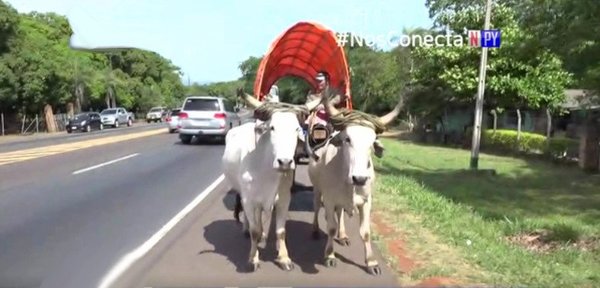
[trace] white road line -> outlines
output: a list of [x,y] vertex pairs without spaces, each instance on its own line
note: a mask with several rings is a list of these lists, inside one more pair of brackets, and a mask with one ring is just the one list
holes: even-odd
[[72,175],[76,175],[82,173],[95,169],[108,165],[121,161],[137,156],[140,153],[135,153],[123,157],[106,162],[96,165],[86,168],[79,170],[73,172]]
[[146,254],[174,227],[195,208],[225,179],[223,173],[219,177],[187,205],[171,219],[158,231],[145,242],[141,245],[121,258],[102,279],[98,288],[107,288],[112,286],[114,282],[138,260]]

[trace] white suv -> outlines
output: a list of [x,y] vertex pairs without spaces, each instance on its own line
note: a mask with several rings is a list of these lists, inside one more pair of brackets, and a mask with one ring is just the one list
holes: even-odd
[[152,107],[146,115],[146,119],[147,123],[154,122],[161,122],[163,121],[163,117],[165,113],[165,108],[161,107]]
[[214,138],[219,139],[223,143],[226,135],[232,127],[241,125],[241,120],[234,108],[234,105],[228,100],[222,97],[208,96],[190,96],[185,99],[179,114],[179,123],[178,127],[180,140],[185,144],[189,144],[194,136],[198,138]]

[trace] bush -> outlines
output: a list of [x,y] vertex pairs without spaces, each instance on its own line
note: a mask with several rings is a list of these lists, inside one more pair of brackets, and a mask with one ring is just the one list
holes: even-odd
[[543,153],[546,149],[546,137],[538,134],[526,132],[522,132],[519,141],[517,141],[517,131],[511,130],[496,130],[495,132],[492,130],[484,130],[482,133],[482,146],[488,147],[495,150],[506,152],[512,151],[530,153]]
[[[499,129],[494,132],[493,129],[483,130],[481,137],[481,149],[484,150],[509,153],[519,152],[529,154],[542,154],[548,156],[553,159],[570,158],[578,156],[579,141],[575,139],[560,137],[562,138],[552,138],[547,142],[546,137],[542,135],[528,132],[521,132],[521,136],[520,141],[517,141],[517,131],[513,130],[507,130]],[[465,147],[470,147],[471,142],[472,128],[467,128],[465,141],[469,141],[464,143]]]

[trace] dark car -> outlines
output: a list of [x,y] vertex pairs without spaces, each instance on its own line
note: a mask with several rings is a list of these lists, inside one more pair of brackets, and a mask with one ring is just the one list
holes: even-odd
[[80,131],[89,132],[93,130],[103,130],[104,127],[101,121],[101,117],[99,113],[95,112],[87,112],[81,113],[76,115],[67,122],[66,129],[67,133],[71,133],[74,131]]

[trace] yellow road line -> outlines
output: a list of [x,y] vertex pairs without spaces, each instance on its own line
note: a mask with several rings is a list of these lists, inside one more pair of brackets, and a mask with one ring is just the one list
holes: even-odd
[[78,142],[67,143],[29,149],[0,153],[0,166],[13,163],[49,156],[97,146],[110,144],[133,139],[166,133],[164,129],[159,129],[155,130],[147,131],[130,134],[106,137]]

